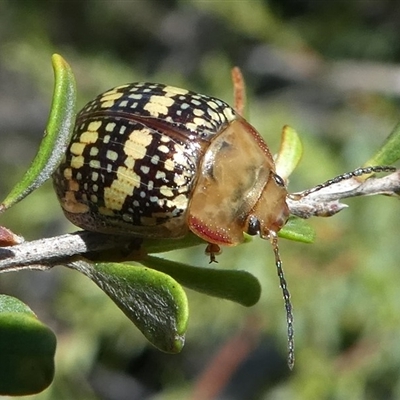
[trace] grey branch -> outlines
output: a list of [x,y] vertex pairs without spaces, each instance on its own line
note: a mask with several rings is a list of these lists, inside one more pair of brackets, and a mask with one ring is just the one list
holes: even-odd
[[287,201],[291,214],[295,215],[301,218],[309,218],[313,216],[332,216],[348,206],[339,201],[342,199],[359,196],[381,195],[396,196],[400,196],[400,170],[396,170],[394,173],[381,177],[372,177],[364,181],[360,181],[356,178],[351,178],[329,186],[305,196],[301,195],[306,191],[288,195]]
[[[74,261],[77,255],[104,250],[123,248],[129,245],[133,238],[119,236],[107,235],[84,231],[27,242],[23,242],[13,246],[0,248],[0,272],[18,271],[25,269],[33,269],[44,270],[60,264],[67,265]],[[304,196],[305,191],[288,195],[287,201],[291,214],[304,218],[315,216],[331,216],[348,206],[339,201],[343,199],[356,196],[380,195],[398,196],[400,192],[400,169],[392,173],[382,177],[372,177],[362,182],[353,178],[334,184]]]
[[131,239],[118,236],[100,234],[86,231],[80,231],[74,233],[31,241],[26,241],[14,246],[4,247],[0,248],[0,273],[27,269],[44,270],[53,267],[54,265],[67,264],[73,260],[74,256],[82,254],[104,250],[122,248],[130,243]]

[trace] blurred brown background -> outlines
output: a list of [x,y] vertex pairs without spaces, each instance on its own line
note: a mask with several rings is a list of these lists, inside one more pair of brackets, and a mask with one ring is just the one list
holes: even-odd
[[[232,103],[231,66],[241,66],[249,91],[249,119],[265,138],[274,152],[278,149],[282,125],[289,124],[300,133],[305,148],[303,160],[291,178],[290,191],[300,190],[358,166],[370,157],[399,120],[400,78],[400,3],[394,0],[343,0],[185,1],[161,0],[125,1],[97,0],[75,1],[1,0],[0,7],[0,192],[3,197],[22,175],[34,155],[44,129],[51,98],[53,79],[50,58],[55,51],[66,58],[76,74],[80,107],[97,94],[121,83],[146,80],[167,83],[212,95]],[[290,374],[286,366],[286,330],[284,310],[270,246],[261,240],[226,251],[219,257],[218,268],[245,268],[259,278],[264,291],[260,303],[250,309],[188,291],[192,315],[185,347],[180,355],[165,355],[150,347],[131,323],[93,283],[77,273],[59,268],[52,271],[11,274],[0,277],[0,292],[15,295],[25,301],[58,333],[57,372],[52,387],[31,399],[122,400],[129,399],[300,399],[400,399],[400,247],[397,242],[400,231],[399,202],[390,198],[349,199],[350,208],[331,219],[309,221],[317,231],[316,243],[308,245],[281,240],[281,253],[295,311],[296,369]],[[63,217],[49,183],[4,215],[0,223],[31,239],[74,231]],[[201,247],[165,256],[204,267],[208,262]]]

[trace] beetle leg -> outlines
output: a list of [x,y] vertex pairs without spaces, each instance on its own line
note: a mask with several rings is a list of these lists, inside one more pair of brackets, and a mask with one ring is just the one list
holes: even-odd
[[208,263],[214,263],[212,262],[218,263],[218,261],[216,259],[216,255],[218,255],[222,252],[219,245],[212,243],[208,243],[208,244],[205,250],[205,254],[209,255],[210,259],[210,262]]

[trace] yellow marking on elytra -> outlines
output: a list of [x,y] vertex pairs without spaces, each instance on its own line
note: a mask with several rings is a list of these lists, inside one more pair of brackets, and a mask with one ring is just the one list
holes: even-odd
[[76,214],[85,213],[89,211],[89,207],[86,205],[77,201],[74,191],[67,191],[66,190],[65,197],[61,199],[61,205],[64,210],[71,213]]
[[151,130],[147,128],[143,128],[143,129],[133,131],[129,136],[129,140],[134,142],[143,146],[147,146],[151,143],[152,139],[152,134]]
[[164,145],[160,145],[159,147],[158,145],[158,150],[163,153],[167,154],[169,152],[169,148],[168,147]]
[[210,108],[207,111],[208,115],[210,116],[212,120],[219,120],[220,118],[219,113],[218,113],[214,111]]
[[99,151],[100,150],[96,147],[91,147],[90,152],[90,156],[94,157],[98,155]]
[[160,159],[159,155],[155,154],[157,155],[153,155],[150,160],[151,163],[155,165],[159,165],[158,164],[160,160]]
[[131,133],[123,148],[124,152],[128,157],[132,157],[134,160],[138,160],[142,159],[146,156],[147,152],[146,148],[152,142],[152,137],[149,130],[145,129],[140,129],[142,130],[137,130]]
[[110,140],[110,135],[105,135],[103,138],[103,144],[108,144]]
[[204,115],[204,111],[198,108],[194,108],[196,109],[193,109],[193,114],[198,117],[200,117]]
[[158,179],[165,179],[166,177],[166,176],[165,172],[158,170],[157,170],[155,178]]
[[128,156],[124,161],[125,166],[129,169],[133,169],[134,165],[135,165],[136,159],[132,157]]
[[[113,102],[116,100],[117,100],[124,95],[124,93],[115,91],[109,91],[111,92],[107,92],[100,98],[100,102]],[[101,106],[104,107],[104,105]]]
[[165,96],[170,97],[178,95],[186,95],[188,92],[188,90],[179,88],[172,86],[167,86],[162,90],[165,92]]
[[199,102],[197,95],[196,97],[194,96],[192,96],[190,102],[192,104],[196,106],[200,106],[201,104],[200,100]]
[[218,104],[214,101],[210,100],[211,101],[207,101],[208,106],[215,110],[219,109],[218,108]]
[[99,160],[90,160],[89,165],[90,168],[93,169],[99,169],[101,168],[101,164]]
[[182,186],[186,184],[186,179],[184,175],[180,175],[176,174],[174,177],[174,183],[178,186]]
[[164,169],[170,171],[174,171],[175,167],[175,162],[171,159],[167,159],[164,163]]
[[109,101],[101,102],[101,108],[106,108],[104,109],[111,108],[115,103],[115,101],[111,100],[113,101]]
[[109,92],[120,91],[122,89],[126,88],[130,86],[129,84],[123,84],[125,85],[121,85],[116,87]]
[[103,93],[102,93],[101,97],[104,98],[102,97],[108,96],[113,94],[118,93],[120,88],[119,87],[115,87],[111,89]]
[[111,150],[107,150],[106,154],[106,158],[112,161],[117,161],[118,157],[118,153],[115,151]]
[[131,141],[127,141],[125,144],[124,149],[125,154],[135,160],[140,160],[144,158],[145,158],[146,154],[147,154],[146,147],[143,146],[138,144]]
[[82,155],[78,155],[80,156],[74,156],[71,158],[71,162],[70,164],[73,169],[78,169],[82,167],[84,165],[85,159]]
[[89,123],[87,130],[90,131],[97,132],[100,127],[101,127],[102,123],[102,121],[93,121]]
[[148,174],[150,170],[149,166],[145,165],[142,165],[140,168],[141,172],[145,173],[143,174]]
[[187,193],[188,191],[188,187],[189,186],[186,185],[178,187],[178,193]]
[[185,123],[185,128],[186,128],[192,131],[197,131],[199,127],[197,124],[191,123],[187,123],[186,125]]
[[108,132],[113,132],[115,128],[116,124],[115,122],[110,122],[106,124],[105,130]]
[[165,185],[160,187],[160,193],[165,197],[173,197],[174,195],[174,194],[171,189],[167,186],[166,187]]
[[143,95],[142,94],[138,94],[133,92],[133,93],[128,96],[129,98],[134,100],[138,100],[142,99]]
[[81,143],[90,144],[95,143],[98,139],[98,131],[89,131],[89,130],[84,132],[80,135],[79,140]]
[[82,155],[84,150],[87,144],[83,143],[76,142],[71,145],[70,151],[73,155],[78,156]]
[[65,168],[65,170],[63,172],[64,178],[67,180],[71,180],[72,178],[72,169],[70,168]]
[[193,123],[194,123],[199,126],[206,126],[211,127],[210,123],[206,120],[202,118],[198,117],[196,117],[193,119]]
[[74,191],[75,192],[79,191],[80,186],[78,182],[74,180],[72,180],[72,179],[68,181],[68,188],[70,191]]
[[230,121],[231,121],[235,119],[236,118],[236,114],[235,116],[233,109],[229,108],[225,108],[223,111],[223,113],[229,122]]
[[140,187],[140,176],[133,171],[125,167],[120,166],[117,170],[116,175],[116,179],[112,182],[111,186],[104,189],[104,199],[105,205],[108,209],[115,210],[121,210],[125,201],[127,196],[132,196],[134,188]]
[[174,154],[173,159],[175,163],[185,165],[187,164],[187,158],[184,154],[184,150],[182,146],[178,145],[175,145],[174,148]]
[[171,98],[166,96],[152,95],[146,105],[142,108],[145,110],[149,112],[151,116],[157,117],[160,115],[164,115],[168,114],[168,108],[174,103],[174,99]]
[[183,209],[187,207],[188,202],[188,198],[184,194],[180,194],[172,200],[172,203],[178,208]]

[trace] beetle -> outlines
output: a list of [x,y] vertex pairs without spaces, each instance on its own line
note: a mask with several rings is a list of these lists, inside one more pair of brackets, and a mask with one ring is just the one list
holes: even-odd
[[244,234],[257,235],[271,242],[286,311],[288,335],[288,364],[291,369],[294,364],[294,339],[292,307],[279,252],[277,234],[289,218],[289,209],[286,200],[288,196],[296,200],[337,182],[367,173],[385,171],[384,167],[367,167],[339,176],[300,194],[289,195],[284,180],[276,172],[274,160],[268,146],[256,129],[224,101],[187,90],[156,83],[133,83],[116,87],[101,94],[84,106],[77,116],[74,133],[64,158],[53,175],[53,184],[64,214],[74,224],[86,230],[109,234],[130,235],[134,238],[181,238],[191,231],[208,243],[207,250],[212,262],[222,246],[236,246],[244,241]]
[[207,250],[213,262],[220,246],[236,246],[244,241],[244,232],[270,240],[274,247],[280,281],[284,294],[289,330],[289,353],[293,363],[293,334],[291,305],[282,270],[277,242],[277,233],[286,222],[290,212],[286,203],[287,191],[284,180],[276,173],[273,157],[266,143],[256,129],[224,101],[187,90],[156,83],[134,83],[116,87],[101,94],[84,106],[77,116],[74,133],[64,158],[53,176],[53,184],[64,214],[74,224],[86,230],[111,234],[131,235],[142,238],[179,238],[185,236],[189,230],[209,243]]

